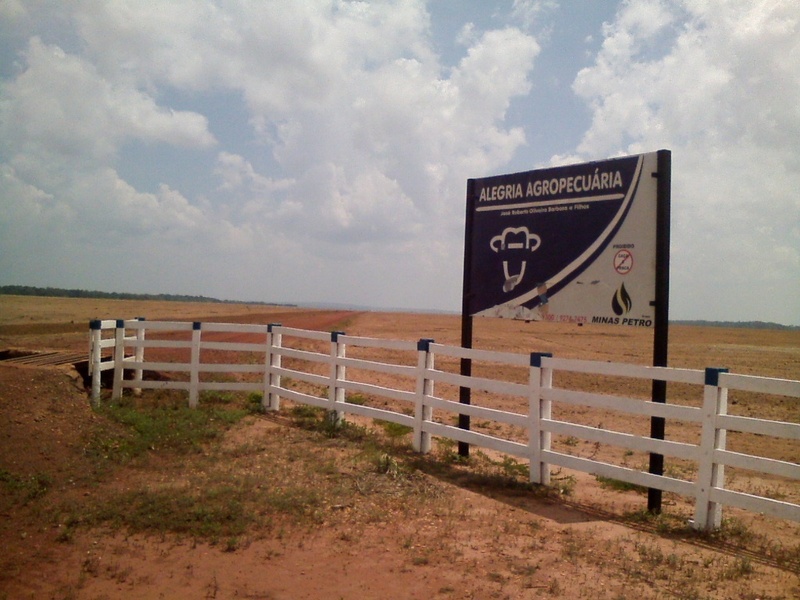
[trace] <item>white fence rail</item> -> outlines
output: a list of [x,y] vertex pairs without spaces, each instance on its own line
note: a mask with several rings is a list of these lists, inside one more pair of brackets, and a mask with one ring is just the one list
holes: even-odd
[[[189,405],[196,408],[201,390],[262,392],[264,409],[278,411],[282,399],[327,409],[335,420],[348,413],[405,425],[413,429],[413,448],[428,453],[434,435],[517,456],[530,461],[530,481],[548,486],[553,465],[691,497],[695,503],[693,526],[700,530],[720,527],[723,504],[800,522],[800,505],[725,488],[725,466],[795,481],[800,480],[800,464],[726,450],[727,431],[800,441],[800,424],[726,414],[728,389],[800,398],[800,381],[729,374],[723,369],[694,370],[554,358],[544,353],[519,354],[444,346],[427,339],[415,342],[348,336],[340,332],[317,332],[272,325],[171,322],[148,322],[141,319],[119,321],[91,321],[90,367],[94,402],[100,399],[100,374],[103,369],[114,368],[112,399],[120,398],[124,389],[176,389],[188,391]],[[697,406],[656,403],[624,396],[563,389],[553,385],[553,375],[558,371],[695,385],[702,400]],[[694,425],[699,431],[699,443],[664,440],[556,419],[553,415],[553,403],[644,417],[656,417]],[[696,476],[691,480],[661,475],[554,450],[551,437],[555,435],[688,461],[695,465]],[[527,369],[526,382],[471,376],[436,368],[436,360],[465,359]],[[464,387],[494,395],[517,397],[523,413],[449,400],[433,393],[439,387],[451,390]],[[521,429],[525,434],[523,440],[447,425],[448,416],[464,415]],[[145,360],[144,349],[179,351],[186,355],[186,362]],[[354,348],[403,357],[391,363],[346,355]],[[347,392],[383,398],[387,404],[383,408],[345,401]],[[145,380],[143,374],[149,371],[183,374],[184,380]],[[236,381],[206,381],[203,373],[234,375]],[[299,389],[295,382],[328,390],[322,397]],[[201,361],[208,352],[222,353],[225,362]],[[114,346],[113,360],[101,362],[101,349]],[[248,360],[230,360],[230,353],[246,353]],[[393,387],[375,384],[378,375],[392,382]],[[146,331],[176,338],[149,339]],[[103,330],[114,329],[114,338],[103,339]],[[131,379],[125,379],[125,370],[134,372]],[[361,374],[348,379],[348,371]]]

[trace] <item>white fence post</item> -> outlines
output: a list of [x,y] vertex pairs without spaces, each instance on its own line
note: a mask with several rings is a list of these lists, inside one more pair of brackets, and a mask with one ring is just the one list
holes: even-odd
[[90,320],[90,358],[88,368],[91,379],[92,390],[91,393],[91,401],[94,407],[99,406],[101,395],[101,356],[102,322],[98,319]]
[[125,338],[125,322],[121,319],[116,320],[114,355],[114,374],[112,392],[112,400],[119,400],[122,396],[122,386],[124,375],[124,362],[125,352],[124,348]]
[[[550,389],[552,386],[553,372],[552,368],[542,367],[542,380],[541,389]],[[549,399],[541,401],[541,419],[551,420],[552,415],[552,403]],[[549,452],[551,449],[551,435],[550,431],[542,431],[541,438],[541,450]],[[542,464],[542,485],[550,485],[550,465],[544,461]]]
[[201,329],[202,325],[201,322],[193,322],[191,351],[190,372],[189,405],[190,408],[196,408],[198,404],[199,392],[199,377],[200,355]]
[[346,380],[346,366],[339,364],[339,358],[344,358],[346,349],[344,343],[339,342],[339,337],[345,335],[344,332],[334,331],[331,335],[330,358],[331,356],[329,395],[330,409],[328,413],[328,417],[332,425],[336,426],[340,425],[344,415],[344,411],[340,410],[337,405],[342,405],[345,401],[345,389],[339,386],[337,382]]
[[[145,330],[144,327],[137,329],[136,336],[136,340],[140,343],[136,347],[134,360],[138,363],[142,363],[144,360],[144,348],[141,344],[145,339]],[[134,379],[141,382],[143,375],[143,369],[140,367],[135,370]],[[135,396],[141,396],[142,388],[134,388],[133,392]],[[145,317],[137,317],[137,321],[141,323],[145,321]]]
[[529,387],[529,431],[530,481],[537,484],[548,485],[550,481],[549,464],[542,461],[542,450],[550,450],[550,433],[542,430],[541,422],[542,418],[550,419],[550,400],[542,400],[541,393],[542,388],[549,388],[552,384],[552,369],[542,369],[542,359],[552,357],[551,353],[530,353]]
[[267,340],[267,351],[265,361],[265,388],[262,400],[262,406],[265,410],[274,411],[278,411],[280,407],[280,395],[276,390],[280,388],[281,382],[281,376],[275,370],[281,368],[281,354],[273,351],[274,348],[280,348],[282,341],[282,335],[273,329],[281,326],[281,323],[272,323],[268,325]]
[[724,487],[724,465],[714,463],[715,450],[724,450],[726,442],[726,430],[717,428],[717,416],[727,414],[727,389],[719,387],[719,374],[729,372],[724,368],[706,368],[702,415],[702,427],[696,496],[696,504],[693,525],[695,529],[711,530],[721,527],[722,505],[711,501],[710,497],[713,489]]
[[419,339],[417,346],[418,353],[414,423],[413,441],[412,445],[414,450],[421,453],[429,453],[431,449],[431,434],[423,431],[424,422],[432,420],[432,408],[425,403],[425,397],[433,394],[433,380],[428,377],[428,372],[434,368],[434,355],[430,350],[430,345],[435,341],[432,339]]

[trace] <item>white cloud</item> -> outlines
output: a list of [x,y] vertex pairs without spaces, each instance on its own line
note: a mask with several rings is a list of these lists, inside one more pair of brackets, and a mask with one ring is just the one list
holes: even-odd
[[238,190],[242,190],[257,197],[272,194],[277,191],[284,190],[291,187],[295,181],[288,179],[277,180],[258,174],[249,161],[240,155],[222,151],[218,154],[215,172],[223,181],[219,189],[228,192],[234,192]]
[[71,285],[68,278],[91,278],[90,264],[106,274],[123,268],[125,257],[120,264],[111,264],[121,248],[158,245],[163,248],[187,238],[187,232],[213,231],[214,215],[205,214],[175,190],[161,184],[157,193],[140,192],[119,176],[114,166],[123,144],[132,139],[151,145],[165,144],[186,148],[207,149],[216,143],[202,114],[163,107],[150,95],[122,81],[111,81],[103,77],[90,61],[32,37],[21,55],[24,61],[16,77],[3,83],[0,107],[0,141],[3,175],[1,193],[6,234],[0,240],[0,254],[24,258],[3,266],[6,279],[54,277],[52,285]]
[[[35,15],[30,16],[31,37],[21,58],[19,71],[3,83],[0,116],[2,162],[17,186],[30,192],[26,210],[63,211],[47,244],[74,245],[81,260],[91,257],[102,274],[86,277],[105,289],[124,280],[113,274],[121,260],[142,285],[239,297],[270,297],[268,272],[282,275],[282,298],[352,299],[352,290],[363,288],[363,303],[457,306],[465,174],[484,174],[506,162],[526,141],[523,129],[504,124],[511,99],[529,93],[531,69],[540,49],[532,37],[512,28],[475,32],[462,61],[452,68],[442,66],[432,47],[429,16],[422,0],[399,0],[395,2],[227,3],[187,0],[157,4],[118,0],[106,2],[86,0],[52,6],[65,30],[37,37]],[[167,181],[150,181],[146,192],[122,176],[126,143],[140,141],[158,157],[161,146],[182,147],[204,161],[216,182],[193,196]],[[204,97],[219,92],[241,96],[254,137],[234,150],[219,142],[226,117],[203,112]],[[209,290],[196,279],[213,272]],[[64,262],[57,251],[50,251],[54,263]],[[446,280],[447,291],[430,294]],[[372,283],[359,285],[360,272]],[[407,283],[416,281],[425,296]]]
[[[447,16],[450,40],[432,40],[432,25],[424,0],[262,2],[179,0],[154,4],[135,0],[0,2],[0,44],[16,57],[5,57],[0,86],[0,278],[27,283],[141,291],[173,291],[248,298],[346,300],[363,304],[459,307],[465,179],[494,173],[525,152],[538,133],[519,121],[518,100],[544,105],[533,64],[548,58],[561,78],[568,62],[547,55],[562,51],[557,31],[544,18],[574,19],[551,0],[519,0],[505,7]],[[796,298],[800,296],[800,216],[796,190],[800,188],[800,49],[799,12],[792,0],[646,0],[621,2],[616,17],[603,26],[577,25],[604,38],[591,66],[576,75],[572,89],[591,111],[591,124],[576,147],[552,158],[554,163],[666,148],[673,149],[673,317],[761,318],[800,324]],[[463,52],[444,65],[438,50]],[[583,33],[577,47],[566,51],[584,53]],[[221,106],[218,98],[235,99],[235,105]],[[538,43],[552,31],[543,54]]]
[[[673,151],[673,299],[673,311],[688,317],[734,318],[741,313],[740,302],[752,307],[752,318],[800,323],[800,265],[798,261],[800,206],[796,193],[800,186],[800,108],[800,12],[793,0],[686,1],[678,3],[624,2],[614,22],[605,26],[605,40],[594,65],[578,73],[573,90],[588,102],[593,114],[592,124],[578,148],[579,156],[591,158],[669,148]],[[711,306],[718,314],[707,314]]]
[[[282,103],[253,101],[261,88],[282,88],[283,81],[264,76],[253,91],[245,90],[258,131],[271,146],[276,159],[295,183],[282,194],[279,206],[273,206],[301,232],[314,232],[309,248],[318,247],[321,253],[331,252],[327,244],[318,245],[315,239],[357,244],[380,237],[383,243],[403,243],[426,226],[439,230],[439,220],[460,218],[464,167],[483,172],[508,160],[526,139],[520,128],[504,130],[496,125],[503,121],[511,97],[525,94],[530,86],[527,78],[539,49],[533,39],[515,30],[489,31],[477,39],[462,62],[447,76],[424,44],[426,27],[416,33],[420,38],[412,43],[396,44],[396,57],[382,49],[381,62],[365,61],[357,51],[364,38],[377,39],[385,27],[394,27],[394,21],[378,22],[371,20],[355,28],[355,39],[348,39],[349,28],[336,29],[335,36],[344,64],[335,63],[340,72],[337,86],[329,89],[323,80],[321,92],[308,99],[305,91],[291,90],[293,111],[286,115]],[[305,51],[319,55],[318,48]],[[368,36],[364,28],[376,29]]]
[[558,8],[558,3],[554,0],[514,0],[511,11],[511,16],[514,22],[520,22],[525,30],[530,30],[533,25],[540,19],[543,14]]
[[24,6],[20,0],[3,0],[0,4],[0,18],[11,20],[15,20],[23,17],[26,13]]
[[531,86],[528,76],[533,60],[540,50],[538,44],[530,37],[513,28],[486,32],[469,50],[452,77],[458,87],[463,99],[472,108],[483,114],[488,114],[496,119],[502,117],[507,109],[511,96],[524,95],[529,91]]
[[22,162],[33,157],[49,168],[45,161],[67,162],[71,165],[105,163],[114,159],[121,143],[127,139],[168,143],[186,147],[208,147],[216,142],[208,130],[206,118],[196,113],[170,110],[158,106],[153,98],[131,87],[113,84],[101,77],[93,65],[82,58],[67,54],[57,46],[48,46],[35,37],[30,40],[25,55],[26,69],[3,88],[4,101],[0,110],[1,128],[8,154],[17,156],[11,160]]

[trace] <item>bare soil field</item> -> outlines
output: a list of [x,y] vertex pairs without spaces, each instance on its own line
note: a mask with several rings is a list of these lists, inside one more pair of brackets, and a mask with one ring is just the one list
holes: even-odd
[[[201,401],[207,421],[175,422],[134,450],[146,433],[139,416],[165,403],[170,417],[187,418],[178,398],[154,393],[120,408],[91,409],[84,380],[71,368],[10,366],[0,365],[0,598],[258,598],[278,600],[301,598],[510,598],[725,598],[774,600],[800,597],[800,525],[725,507],[723,530],[713,534],[694,533],[685,523],[692,510],[687,499],[665,493],[663,515],[646,515],[646,497],[640,490],[617,488],[584,473],[554,472],[552,489],[528,485],[525,465],[477,450],[466,461],[457,457],[451,444],[440,442],[427,457],[412,453],[407,435],[380,424],[357,422],[337,435],[321,426],[313,413],[287,403],[278,415],[260,415],[249,398],[232,395]],[[93,318],[132,318],[281,324],[312,330],[339,330],[370,337],[460,343],[460,318],[446,315],[310,310],[260,305],[184,303],[0,296],[0,351],[88,351],[88,321]],[[800,380],[800,332],[672,326],[670,333],[670,365],[684,368],[726,367],[735,372]],[[646,330],[479,319],[475,321],[474,347],[519,352],[550,352],[557,357],[649,364],[652,332]],[[785,400],[731,393],[729,412],[800,423],[800,405]],[[800,486],[730,471],[726,484],[800,503]],[[798,446],[733,435],[729,445],[744,452],[755,447],[769,456],[797,462]],[[623,384],[565,375],[558,383],[566,388],[601,390]],[[555,438],[557,448],[583,456],[605,451],[587,443]],[[587,412],[568,416],[591,425],[613,426],[618,416]],[[694,403],[692,393],[678,386],[668,389],[668,402]],[[670,440],[692,435],[678,424],[666,431]],[[632,385],[624,393],[647,398],[648,388]],[[508,409],[512,399],[489,398],[493,406]],[[637,462],[641,457],[616,454],[609,460]],[[193,431],[208,435],[184,442]]]

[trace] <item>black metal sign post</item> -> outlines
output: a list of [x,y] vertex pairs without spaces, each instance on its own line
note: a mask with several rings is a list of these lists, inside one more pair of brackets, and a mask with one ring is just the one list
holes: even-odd
[[[669,294],[670,243],[671,199],[671,151],[661,149],[657,154],[657,172],[652,174],[657,180],[656,249],[656,277],[655,282],[653,367],[668,367]],[[648,488],[648,511],[656,514],[661,512],[662,493],[660,489]],[[666,403],[666,382],[662,380],[652,380],[652,402]],[[651,417],[651,438],[663,440],[665,436],[665,419],[661,417]],[[663,476],[664,458],[662,454],[650,453],[649,473]]]
[[[461,342],[462,348],[472,348],[473,342],[473,318],[469,311],[472,294],[471,284],[472,256],[472,245],[471,241],[473,233],[475,197],[474,192],[474,180],[469,178],[467,185],[465,231],[462,302],[462,321]],[[471,388],[462,386],[459,390],[459,402],[468,406],[471,402]],[[460,374],[467,377],[471,376],[471,360],[462,358],[460,364]],[[470,430],[470,416],[465,414],[459,414],[459,428]],[[469,456],[469,444],[465,442],[458,442],[458,455],[465,458]]]

